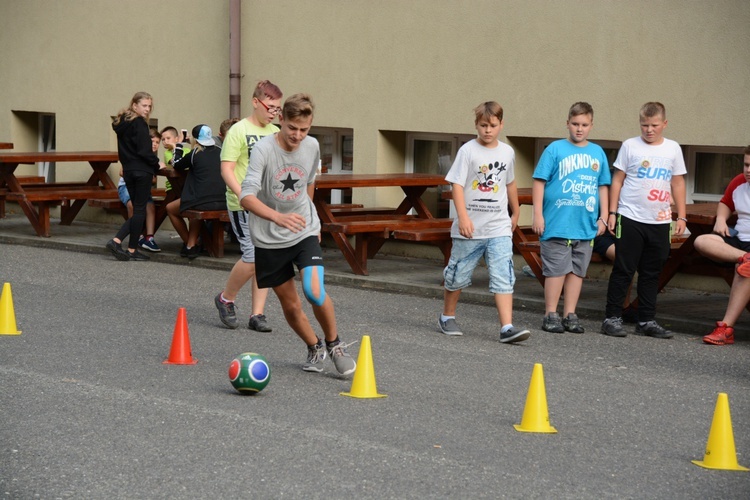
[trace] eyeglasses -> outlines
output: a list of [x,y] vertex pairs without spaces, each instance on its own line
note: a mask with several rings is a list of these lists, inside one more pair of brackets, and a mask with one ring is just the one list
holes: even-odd
[[265,104],[262,100],[256,98],[261,105],[270,113],[275,115],[281,113],[282,109],[281,107],[270,107]]

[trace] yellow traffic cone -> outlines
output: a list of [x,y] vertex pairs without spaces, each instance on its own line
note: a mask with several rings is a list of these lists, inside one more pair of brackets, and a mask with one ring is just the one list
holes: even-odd
[[739,465],[736,456],[736,452],[727,393],[719,393],[709,434],[703,461],[693,460],[692,463],[705,468],[712,469],[746,471],[750,469]]
[[350,392],[343,392],[339,395],[357,398],[383,398],[388,396],[377,393],[376,382],[372,356],[370,337],[365,334],[362,338],[358,357],[356,370],[354,375]]
[[521,424],[513,426],[519,432],[542,433],[557,433],[556,429],[550,425],[544,381],[543,369],[541,364],[538,363],[534,365]]
[[0,296],[0,335],[19,335],[23,332],[17,329],[10,283],[5,282],[3,286],[2,293]]

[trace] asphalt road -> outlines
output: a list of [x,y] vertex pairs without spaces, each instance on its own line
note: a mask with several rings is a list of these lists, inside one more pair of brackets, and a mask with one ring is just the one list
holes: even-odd
[[[633,335],[618,340],[594,333],[557,335],[540,331],[538,314],[516,313],[515,324],[532,327],[532,338],[520,345],[500,345],[495,310],[484,305],[460,304],[458,317],[466,336],[454,338],[437,333],[436,319],[443,303],[439,300],[328,285],[327,290],[334,300],[342,338],[349,342],[370,335],[378,390],[388,398],[361,400],[338,395],[351,388],[351,379],[338,377],[331,364],[323,375],[302,372],[306,348],[283,321],[277,299],[270,298],[266,313],[275,331],[266,334],[221,328],[212,300],[225,281],[227,272],[169,264],[117,262],[109,256],[0,244],[0,282],[11,282],[18,336],[0,336],[0,494],[4,498],[490,498],[750,498],[750,472],[702,470],[689,461],[703,457],[718,392],[728,393],[739,464],[750,467],[750,345],[746,342],[720,348],[702,345],[699,337],[679,334],[667,342]],[[264,354],[272,369],[270,385],[257,396],[240,396],[231,386],[226,373],[231,358],[247,350]],[[513,429],[521,419],[534,363],[542,363],[550,418],[558,434],[524,434]],[[162,365],[168,355],[178,308],[186,307],[195,366]],[[248,292],[243,293],[238,306],[247,312]],[[598,323],[584,322],[588,332],[597,331]]]

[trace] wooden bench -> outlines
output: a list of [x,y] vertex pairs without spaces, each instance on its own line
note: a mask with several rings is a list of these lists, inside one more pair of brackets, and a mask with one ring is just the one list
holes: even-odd
[[230,222],[228,210],[216,210],[212,211],[202,210],[191,210],[182,211],[181,215],[191,220],[197,220],[207,222],[212,222],[210,232],[204,223],[201,232],[202,242],[204,247],[212,257],[220,258],[224,256],[224,223]]
[[390,216],[387,220],[373,215],[350,216],[347,220],[320,224],[322,231],[345,236],[354,236],[355,242],[353,249],[353,257],[361,270],[365,273],[367,272],[367,260],[375,256],[387,239],[391,238],[393,233],[397,231],[416,231],[432,229],[450,228],[453,219],[438,219],[434,218],[426,219],[418,218],[414,216],[404,215]]
[[13,192],[5,195],[7,201],[25,202],[32,203],[38,206],[38,214],[27,213],[27,217],[36,218],[34,225],[40,235],[49,237],[50,223],[50,207],[61,205],[60,225],[70,225],[87,199],[117,199],[118,193],[116,189],[105,189],[101,187],[89,186],[78,186],[61,188],[46,187],[42,189],[29,190],[22,193]]
[[[109,212],[119,213],[126,221],[128,217],[127,207],[122,203],[118,195],[118,199],[90,199],[87,204],[92,207],[101,208]],[[155,206],[160,206],[163,202],[166,195],[166,190],[162,188],[153,188],[151,193]]]
[[[544,277],[541,272],[541,258],[539,257],[541,250],[541,245],[539,240],[529,240],[514,243],[516,250],[524,256],[524,260],[528,263],[535,275],[542,285],[544,284]],[[671,241],[671,250],[677,249],[688,239],[689,235],[673,235]],[[598,253],[592,252],[590,262],[604,262],[604,260]],[[528,254],[534,254],[533,261],[538,266],[534,266],[528,259]],[[536,268],[534,267],[538,267],[538,273]]]
[[346,209],[357,208],[361,208],[365,206],[363,204],[345,203],[340,203],[338,204],[328,204],[329,208],[333,210],[336,209],[342,210]]
[[444,265],[448,263],[452,246],[451,227],[440,227],[438,228],[416,229],[400,229],[392,232],[393,239],[415,242],[420,242],[434,244],[438,246],[443,254],[444,258]]
[[339,220],[346,217],[365,215],[389,216],[395,214],[396,208],[392,207],[366,207],[360,206],[340,207],[336,206],[336,207],[331,208],[331,213]]
[[45,183],[45,176],[40,176],[28,175],[26,176],[18,176],[16,177],[20,185],[36,184]]
[[[16,178],[20,184],[24,186],[32,184],[41,184],[45,182],[44,176],[17,176]],[[7,188],[0,188],[0,218],[5,218],[6,214],[5,203],[5,196],[7,193]]]

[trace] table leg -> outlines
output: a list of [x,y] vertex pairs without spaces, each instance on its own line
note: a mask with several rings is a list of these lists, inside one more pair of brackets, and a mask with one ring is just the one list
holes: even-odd
[[155,207],[155,227],[154,232],[156,232],[167,217],[167,205],[171,202],[179,198],[179,197],[174,189],[172,189],[166,192],[165,198],[161,204]]
[[61,206],[60,220],[60,224],[68,226],[72,224],[73,221],[87,201],[86,199],[77,199],[79,200],[74,200],[72,205],[69,200],[64,201]]
[[203,241],[203,244],[211,257],[220,258],[224,256],[224,234],[223,225],[224,223],[219,220],[213,220],[211,223],[211,231],[208,230],[208,223],[205,221],[191,221],[191,223],[200,222],[202,223],[201,233]]
[[[356,275],[368,275],[366,264],[366,252],[363,256],[359,253],[363,247],[360,248],[359,241],[356,241],[359,252],[352,247],[347,237],[340,233],[330,233],[334,241],[352,270]],[[359,237],[358,235],[355,239]]]
[[433,216],[428,209],[421,197],[428,188],[424,186],[403,186],[402,189],[405,194],[405,198],[397,208],[395,212],[397,214],[406,214],[413,208],[417,213],[420,218],[433,218]]
[[530,241],[530,240],[519,226],[515,230],[513,233],[513,241],[515,249],[520,253],[526,263],[527,263],[541,285],[544,286],[545,278],[542,273],[542,265],[540,257],[538,253],[527,250],[523,248],[519,248],[519,243]]

